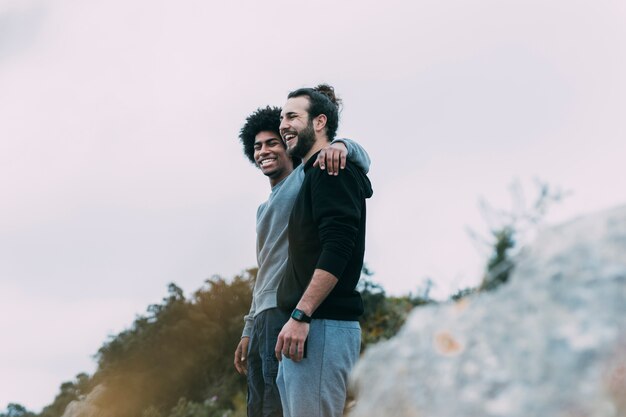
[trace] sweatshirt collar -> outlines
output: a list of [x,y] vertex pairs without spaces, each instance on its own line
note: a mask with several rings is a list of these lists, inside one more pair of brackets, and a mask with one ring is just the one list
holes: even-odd
[[318,155],[321,151],[321,150],[311,156],[304,165],[304,171],[307,172],[313,165]]

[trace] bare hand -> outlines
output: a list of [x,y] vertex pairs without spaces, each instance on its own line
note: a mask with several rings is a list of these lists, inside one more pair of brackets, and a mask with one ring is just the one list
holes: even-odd
[[309,332],[309,323],[299,322],[293,319],[290,319],[283,327],[279,334],[275,350],[276,357],[280,361],[283,355],[287,358],[291,359],[296,362],[302,360],[304,352],[304,345]]
[[242,337],[236,349],[234,359],[234,365],[238,373],[243,374],[247,374],[247,366],[248,362],[247,361],[249,341],[251,339],[248,337]]
[[348,152],[346,146],[341,142],[336,142],[321,150],[316,159],[313,165],[314,167],[318,167],[322,170],[326,169],[329,175],[338,175],[340,169],[345,169]]

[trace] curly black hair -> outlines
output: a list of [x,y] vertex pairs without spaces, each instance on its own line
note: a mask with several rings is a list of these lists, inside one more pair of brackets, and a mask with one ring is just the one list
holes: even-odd
[[244,153],[252,163],[256,165],[256,162],[254,158],[254,146],[256,135],[261,132],[266,131],[275,132],[280,137],[279,132],[281,108],[267,106],[264,108],[259,108],[249,116],[246,118],[246,122],[241,129],[239,135],[239,139],[243,145]]

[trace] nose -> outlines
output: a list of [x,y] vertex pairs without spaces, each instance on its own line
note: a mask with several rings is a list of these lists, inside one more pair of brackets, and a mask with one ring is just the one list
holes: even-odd
[[261,146],[260,151],[259,149],[259,154],[262,156],[268,153],[269,149],[269,145],[268,147],[267,143],[263,143]]
[[279,127],[279,131],[282,135],[282,131],[285,129],[287,129],[291,126],[290,125],[288,121],[287,118],[282,118]]

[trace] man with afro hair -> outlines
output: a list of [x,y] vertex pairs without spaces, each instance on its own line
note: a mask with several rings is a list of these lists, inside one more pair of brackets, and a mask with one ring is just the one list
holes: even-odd
[[[290,316],[277,308],[276,294],[279,283],[285,273],[288,255],[288,244],[287,227],[290,213],[305,176],[298,158],[291,158],[279,133],[281,108],[268,106],[258,109],[248,117],[239,134],[245,155],[269,179],[271,190],[268,200],[260,205],[257,211],[257,258],[258,268],[250,311],[244,318],[245,325],[241,339],[235,351],[234,365],[238,372],[247,375],[248,385],[248,417],[279,417],[283,415],[280,397],[276,382],[278,362],[274,354],[278,334]],[[365,172],[369,171],[370,159],[364,149],[353,141],[346,139],[337,139],[323,150],[316,161],[316,167],[327,171],[328,175],[340,175],[340,170],[345,168],[347,160]]]

